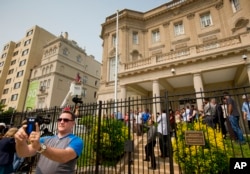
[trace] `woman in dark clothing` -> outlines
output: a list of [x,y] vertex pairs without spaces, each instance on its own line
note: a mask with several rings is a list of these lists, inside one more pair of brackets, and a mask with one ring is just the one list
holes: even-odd
[[16,128],[10,128],[5,134],[1,140],[0,141],[0,174],[9,174],[13,172],[13,162],[15,151],[16,153],[15,146],[15,141],[14,136],[18,129]]

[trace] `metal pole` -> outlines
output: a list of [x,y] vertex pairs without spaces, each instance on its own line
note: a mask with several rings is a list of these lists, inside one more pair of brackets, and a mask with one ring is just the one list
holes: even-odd
[[118,44],[119,34],[118,30],[119,16],[119,10],[117,10],[116,25],[116,46],[115,44],[116,49],[115,64],[115,97],[114,95],[115,103],[115,112],[117,115],[117,109],[116,104],[117,106],[116,102],[117,104],[117,88],[118,72]]

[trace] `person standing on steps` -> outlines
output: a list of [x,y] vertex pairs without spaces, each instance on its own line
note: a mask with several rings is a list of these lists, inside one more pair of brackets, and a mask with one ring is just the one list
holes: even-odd
[[168,136],[167,127],[167,115],[165,110],[163,110],[162,114],[160,114],[157,118],[157,124],[158,122],[157,130],[159,139],[159,143],[160,147],[161,155],[160,157],[164,158],[169,156],[167,147],[168,143],[168,139],[167,134]]
[[154,149],[156,142],[157,131],[155,126],[154,125],[154,121],[151,119],[149,119],[148,122],[148,129],[149,127],[147,134],[147,145],[146,143],[145,147],[146,159],[145,157],[144,161],[151,161],[151,168],[149,169],[155,170],[156,168],[156,162],[155,158]]

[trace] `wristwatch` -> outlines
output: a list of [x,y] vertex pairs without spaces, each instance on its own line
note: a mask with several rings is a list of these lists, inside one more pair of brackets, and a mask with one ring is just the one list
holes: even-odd
[[48,147],[44,144],[41,144],[40,146],[40,150],[39,150],[36,152],[40,153],[44,152],[47,148]]

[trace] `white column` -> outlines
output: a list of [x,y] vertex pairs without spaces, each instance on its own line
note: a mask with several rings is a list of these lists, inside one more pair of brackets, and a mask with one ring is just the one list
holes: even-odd
[[126,99],[126,89],[125,85],[121,85],[120,87],[121,93],[121,99],[124,100]]
[[157,112],[161,112],[160,102],[160,98],[156,98],[159,97],[160,97],[160,89],[158,79],[157,80],[153,80],[152,89],[153,87],[153,93],[152,91],[153,95],[153,101],[154,99],[153,103],[154,103],[153,107],[153,111],[152,115],[153,113],[155,117],[154,119],[156,119],[156,114]]
[[201,75],[200,73],[196,73],[194,74],[193,75],[193,79],[194,87],[196,94],[197,101],[196,99],[197,105],[197,109],[200,110],[202,109],[203,101],[201,97],[205,97],[206,96],[202,96],[205,94],[200,93],[204,91],[202,80]]

